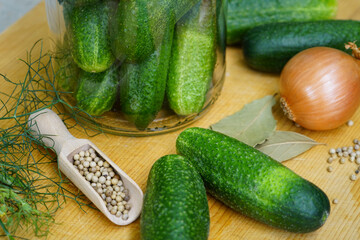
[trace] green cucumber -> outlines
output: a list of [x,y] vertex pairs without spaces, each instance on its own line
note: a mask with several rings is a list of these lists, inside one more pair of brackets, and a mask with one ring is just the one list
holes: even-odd
[[110,111],[116,100],[118,84],[118,68],[115,64],[109,69],[100,73],[90,73],[85,71],[81,71],[79,79],[79,85],[78,90],[76,94],[77,106],[81,109],[92,115],[97,116],[101,115],[107,111]]
[[235,139],[211,130],[199,128],[188,128],[177,137],[176,146],[178,153],[188,158],[201,175],[208,192],[231,208],[259,221],[275,227],[294,232],[310,232],[316,230],[324,224],[330,212],[330,205],[329,200],[325,193],[315,185],[304,179],[280,163],[259,151]]
[[243,50],[245,61],[248,65],[254,69],[262,71],[279,73],[288,61],[299,52],[308,48],[319,46],[325,46],[338,49],[346,52],[351,53],[351,50],[346,51],[343,44],[360,40],[360,21],[346,20],[324,20],[322,21],[290,22],[282,23],[273,23],[253,28],[246,33],[243,43]]
[[167,76],[174,30],[173,23],[167,27],[164,37],[164,41],[150,57],[144,61],[139,63],[123,63],[120,69],[120,99],[121,109],[127,119],[135,125],[140,130],[144,130],[154,119],[162,106],[165,94]]
[[337,9],[337,0],[312,0],[310,1],[288,0],[228,0],[227,29],[227,44],[233,44],[240,43],[246,31],[252,28],[263,24],[275,22],[296,21],[317,20],[321,20],[333,18],[335,16]]
[[155,51],[151,33],[147,5],[148,0],[127,0],[125,1],[120,1],[115,15],[115,23],[111,29],[112,41],[113,48],[115,56],[121,61],[126,60],[128,62],[138,62],[142,61]]
[[216,0],[202,0],[196,5],[176,23],[170,63],[168,80],[167,85],[167,96],[169,103],[171,109],[179,115],[188,115],[200,112],[204,104],[207,92],[212,79],[216,58],[216,12]]
[[210,221],[208,204],[204,185],[200,176],[195,169],[184,157],[177,155],[168,155],[157,160],[151,169],[148,179],[140,222],[141,240],[165,240],[174,239],[178,240],[187,239],[198,240],[207,239]]
[[169,25],[174,26],[174,21],[169,16],[175,16],[175,22],[177,21],[196,4],[200,0],[163,0],[159,1],[149,0],[127,0],[119,2],[118,9],[114,19],[111,33],[113,41],[113,50],[117,58],[129,62],[135,63],[143,61],[146,59],[162,44],[165,32]]
[[114,63],[115,59],[111,50],[108,27],[109,29],[109,7],[103,3],[96,3],[92,4],[76,6],[71,10],[69,28],[73,60],[85,71],[90,72],[101,72],[106,70]]

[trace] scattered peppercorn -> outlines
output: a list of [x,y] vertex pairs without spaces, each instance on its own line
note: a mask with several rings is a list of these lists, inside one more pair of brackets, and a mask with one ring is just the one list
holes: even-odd
[[336,199],[333,199],[333,204],[337,204],[339,202],[338,199],[334,198]]
[[334,159],[333,157],[329,157],[327,161],[328,163],[332,163]]
[[354,174],[353,173],[350,177],[351,182],[352,181],[355,181],[357,178],[358,177]]

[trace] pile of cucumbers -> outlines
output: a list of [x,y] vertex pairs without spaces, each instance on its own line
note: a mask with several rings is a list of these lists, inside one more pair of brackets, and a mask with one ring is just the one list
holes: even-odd
[[166,98],[169,106],[175,113],[181,116],[186,116],[199,113],[202,109],[206,99],[206,95],[211,85],[214,70],[217,57],[216,50],[219,41],[218,32],[220,27],[217,20],[220,13],[219,8],[223,8],[221,0],[161,0],[157,1],[147,0],[58,0],[63,8],[66,30],[63,41],[64,57],[59,59],[59,84],[62,89],[73,92],[78,106],[89,114],[98,116],[113,109],[114,103],[119,104],[122,114],[140,130],[146,129],[161,109]]
[[312,183],[304,179],[280,163],[254,148],[226,135],[207,129],[193,127],[185,130],[176,139],[176,148],[179,155],[167,155],[157,160],[150,171],[146,189],[140,223],[141,239],[145,240],[192,239],[207,239],[209,233],[210,219],[206,191],[232,209],[271,226],[293,232],[311,232],[321,227],[327,219],[330,213],[330,205],[329,200],[325,193]]
[[338,49],[351,54],[351,50],[346,50],[344,44],[348,42],[360,41],[360,21],[350,20],[331,20],[336,16],[337,8],[337,0],[316,0],[310,1],[288,0],[228,0],[227,31],[227,43],[232,45],[237,44],[242,46],[243,50],[244,59],[248,66],[259,71],[275,73],[280,73],[287,62],[295,55],[303,50],[313,47],[320,46],[324,46]]

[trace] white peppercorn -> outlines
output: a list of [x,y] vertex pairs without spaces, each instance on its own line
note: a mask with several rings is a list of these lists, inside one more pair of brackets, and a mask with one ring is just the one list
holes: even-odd
[[104,182],[105,184],[106,180],[104,176],[100,176],[99,179],[99,183],[103,184]]
[[351,181],[355,181],[357,178],[358,177],[354,174],[352,174],[351,176],[350,174],[350,179]]
[[84,151],[80,151],[79,154],[80,157],[84,157],[85,153]]
[[118,179],[114,178],[111,180],[111,182],[114,186],[115,185],[118,183]]
[[95,183],[98,182],[98,177],[94,175],[94,177],[93,175],[91,181]]
[[93,176],[93,175],[94,174],[90,173],[86,175],[86,179],[87,181],[91,181],[91,180]]
[[90,164],[88,161],[84,161],[83,164],[84,167],[87,168],[91,165]]

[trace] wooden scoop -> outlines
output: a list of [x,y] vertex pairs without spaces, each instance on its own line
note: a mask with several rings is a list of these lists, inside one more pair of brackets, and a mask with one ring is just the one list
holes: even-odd
[[[34,136],[39,138],[41,137],[45,145],[54,148],[58,157],[58,164],[60,169],[94,204],[109,220],[118,225],[126,225],[136,220],[140,213],[142,208],[143,194],[141,190],[137,184],[122,170],[99,149],[90,141],[86,139],[78,139],[71,135],[62,121],[57,115],[57,114],[48,108],[30,115],[28,120],[28,124]],[[121,177],[125,188],[129,190],[129,194],[130,198],[128,202],[132,208],[129,211],[127,220],[123,220],[122,217],[117,217],[111,214],[107,208],[105,202],[85,178],[79,172],[73,165],[73,156],[81,151],[85,151],[91,148],[94,149],[98,156],[107,161],[117,174]]]

